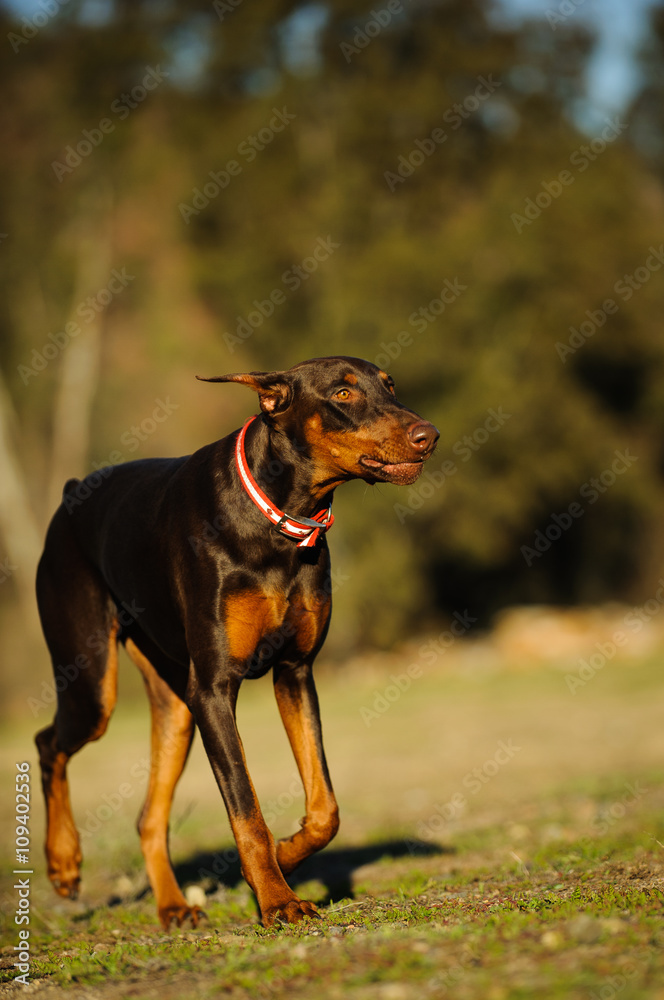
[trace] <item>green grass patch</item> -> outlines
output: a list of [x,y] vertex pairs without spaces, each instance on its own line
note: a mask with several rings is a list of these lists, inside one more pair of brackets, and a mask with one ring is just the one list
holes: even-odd
[[[84,841],[83,895],[76,904],[58,899],[47,882],[40,845],[43,819],[38,795],[34,799],[30,996],[48,1000],[65,992],[83,1000],[179,1000],[183,997],[415,1000],[457,997],[461,1000],[531,1000],[532,996],[577,1000],[661,1000],[664,977],[664,744],[659,723],[661,672],[654,660],[606,673],[573,698],[559,672],[427,675],[368,728],[359,711],[382,685],[371,676],[354,685],[323,672],[319,685],[329,758],[343,817],[339,839],[292,878],[297,892],[319,904],[321,919],[262,929],[251,892],[240,877],[223,808],[200,749],[194,753],[173,810],[172,851],[181,883],[201,885],[207,893],[206,919],[198,928],[160,929],[133,826],[145,787],[138,782],[127,802]],[[258,793],[274,812],[277,835],[291,832],[302,812],[302,800],[291,794],[293,765],[267,684],[248,689],[241,727]],[[147,752],[147,727],[131,705],[123,708],[106,738],[72,762],[72,795],[79,824],[96,812],[105,792],[112,793]],[[17,937],[11,876],[4,877],[0,921],[0,990],[9,997],[20,995],[13,965]],[[13,726],[3,745],[2,781],[13,785],[13,760],[33,759],[28,729]],[[485,768],[501,739],[520,749],[504,766]],[[13,869],[9,848],[3,855],[4,871]],[[11,826],[4,826],[2,843],[11,846]],[[488,778],[477,786],[469,777],[478,773]]]

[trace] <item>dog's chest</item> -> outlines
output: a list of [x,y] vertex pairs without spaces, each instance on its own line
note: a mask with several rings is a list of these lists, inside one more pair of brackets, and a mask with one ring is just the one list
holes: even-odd
[[262,663],[269,664],[275,654],[286,648],[304,658],[314,650],[320,639],[329,617],[330,607],[329,594],[297,592],[289,598],[278,592],[254,588],[246,588],[224,595],[222,602],[222,618],[229,653],[234,660],[242,662],[251,661],[257,669]]

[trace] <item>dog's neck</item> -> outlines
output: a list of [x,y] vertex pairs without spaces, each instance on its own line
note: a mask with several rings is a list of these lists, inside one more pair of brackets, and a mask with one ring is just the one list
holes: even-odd
[[327,478],[315,467],[304,442],[295,442],[286,434],[275,429],[268,421],[259,416],[246,431],[246,453],[248,465],[254,478],[267,497],[286,514],[309,518],[331,503],[334,489],[345,479],[339,474]]

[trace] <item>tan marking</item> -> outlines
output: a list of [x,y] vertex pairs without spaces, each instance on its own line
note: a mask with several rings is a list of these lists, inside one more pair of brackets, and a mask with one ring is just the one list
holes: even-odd
[[353,373],[349,373],[344,376],[344,381],[345,381],[352,385],[356,385],[358,381],[357,377]]
[[326,846],[335,835],[339,825],[338,808],[330,782],[324,757],[319,755],[315,730],[309,712],[318,710],[312,707],[306,709],[303,703],[301,689],[291,687],[285,679],[275,683],[275,694],[280,714],[304,785],[306,804],[306,815],[301,824],[301,829],[291,836],[277,842],[277,856],[280,867],[284,874],[288,874],[310,855]]
[[[367,427],[357,431],[324,432],[320,414],[313,414],[304,424],[305,437],[311,449],[315,468],[312,492],[317,499],[329,491],[335,483],[329,480],[339,474],[338,484],[344,481],[344,472],[361,477],[371,472],[358,462],[362,455],[392,463],[413,461],[413,455],[404,429],[392,419],[386,416],[380,417]],[[317,492],[315,483],[319,480],[325,483]]]
[[70,801],[66,769],[69,758],[67,754],[56,749],[57,741],[55,727],[51,725],[39,733],[36,738],[42,774],[42,785],[46,804],[47,826],[45,849],[47,860],[47,874],[60,896],[76,898],[80,879],[80,866],[82,858],[79,839],[73,818]]
[[229,816],[240,856],[243,875],[257,897],[264,927],[270,927],[277,916],[288,922],[296,922],[305,915],[314,916],[317,912],[313,904],[300,900],[287,884],[279,867],[275,842],[265,823],[257,803],[252,817]]
[[138,824],[142,850],[145,860],[148,877],[156,899],[160,921],[167,928],[173,920],[179,925],[188,917],[195,926],[200,915],[200,909],[189,907],[176,881],[170,860],[168,846],[169,815],[175,788],[184,768],[193,735],[193,718],[188,708],[159,675],[153,665],[132,640],[128,639],[125,646],[127,653],[142,673],[151,706],[151,754],[150,777],[146,799]]
[[305,420],[305,431],[310,429],[313,435],[322,433],[322,421],[320,413],[315,413]]
[[[37,734],[36,741],[39,752],[42,775],[42,785],[46,804],[47,828],[45,848],[47,859],[47,873],[56,890],[62,896],[76,898],[80,879],[80,866],[82,858],[79,837],[72,814],[67,775],[67,765],[72,754],[81,747],[74,747],[70,754],[57,750],[56,725],[51,725]],[[105,731],[117,699],[117,670],[118,666],[117,641],[118,623],[115,619],[109,631],[106,668],[100,684],[99,695],[100,720],[83,743],[99,739]]]
[[118,655],[117,642],[117,635],[119,628],[119,622],[115,619],[109,632],[107,654],[107,665],[102,679],[99,703],[102,715],[98,725],[88,740],[92,741],[99,739],[105,732],[117,700]]
[[[149,694],[152,712],[152,752],[150,780],[146,802],[138,825],[149,879],[156,897],[161,923],[167,927],[173,918],[180,923],[189,916],[195,925],[200,914],[196,908],[188,907],[174,876],[168,853],[168,818],[174,789],[183,768],[191,740],[193,721],[188,709],[159,676],[151,663],[129,639],[126,644],[127,651],[142,672]],[[285,920],[295,921],[316,911],[311,904],[303,903],[287,885],[279,868],[274,840],[264,821],[253,785],[247,773],[253,799],[253,806],[249,817],[229,815],[240,857],[243,875],[256,894],[265,927],[270,926],[278,914]],[[280,621],[279,608],[287,606],[284,598],[247,590],[227,601],[231,634],[241,625],[241,630],[256,624],[245,620],[251,612],[265,625]],[[246,773],[246,759],[240,742],[243,769]]]
[[243,662],[253,654],[262,638],[278,629],[282,622],[287,608],[287,600],[281,593],[270,593],[257,590],[248,589],[226,596],[223,602],[223,615],[230,655]]
[[285,621],[294,628],[295,638],[298,650],[301,654],[306,655],[312,652],[319,640],[330,614],[331,598],[326,594],[317,594],[304,597],[297,593],[291,600]]

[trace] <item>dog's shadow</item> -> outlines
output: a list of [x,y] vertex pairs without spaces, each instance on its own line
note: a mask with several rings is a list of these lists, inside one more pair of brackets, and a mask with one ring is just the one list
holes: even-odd
[[[320,881],[325,887],[327,895],[324,900],[319,900],[319,905],[328,905],[343,899],[354,898],[353,875],[361,867],[386,859],[398,859],[410,856],[414,862],[420,857],[455,853],[453,848],[418,840],[396,839],[358,847],[328,849],[307,859],[287,879],[292,888],[309,881]],[[218,885],[233,888],[243,880],[237,851],[233,846],[214,854],[200,853],[176,865],[174,871],[179,884],[185,886],[192,883],[205,884],[208,892],[214,892]]]

